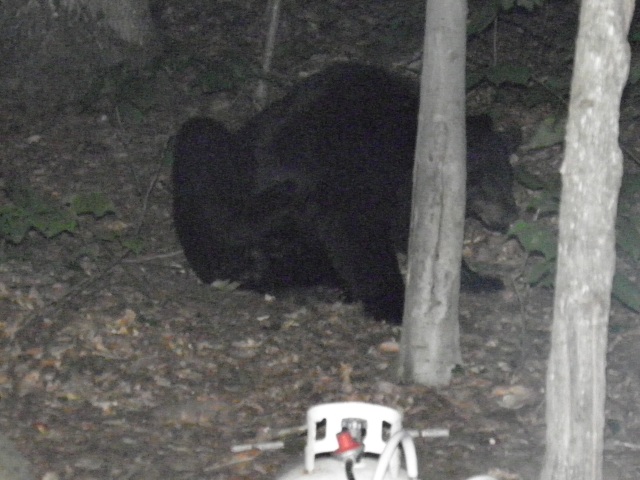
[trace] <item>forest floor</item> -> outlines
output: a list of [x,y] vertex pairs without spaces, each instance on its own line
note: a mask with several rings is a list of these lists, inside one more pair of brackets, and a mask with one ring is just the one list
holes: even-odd
[[[303,460],[305,410],[319,403],[354,400],[387,405],[403,411],[405,429],[448,429],[448,437],[416,439],[422,479],[459,479],[488,471],[499,480],[536,479],[545,445],[544,381],[552,316],[552,290],[525,285],[522,278],[535,261],[525,254],[516,240],[488,232],[470,220],[465,255],[505,278],[506,289],[496,294],[462,294],[460,311],[463,363],[446,389],[398,384],[395,373],[400,329],[365,318],[360,305],[342,303],[339,291],[317,288],[280,292],[271,295],[202,285],[186,265],[172,227],[170,169],[165,147],[181,122],[194,115],[212,115],[235,127],[252,115],[255,83],[248,72],[259,63],[264,35],[264,1],[228,2],[166,0],[156,14],[169,48],[164,66],[145,78],[146,108],[127,108],[128,86],[99,94],[80,114],[77,109],[31,118],[16,110],[2,110],[0,154],[4,191],[24,188],[63,206],[77,193],[101,192],[114,203],[114,212],[99,218],[83,214],[75,232],[48,239],[33,230],[18,244],[1,244],[0,279],[0,428],[30,466],[7,464],[0,444],[0,479],[146,479],[272,479],[286,465]],[[284,13],[273,69],[282,83],[269,91],[274,99],[302,74],[316,71],[335,60],[373,61],[391,68],[417,69],[422,42],[423,2],[291,2]],[[577,22],[575,2],[551,1],[538,11],[503,13],[495,29],[470,37],[468,56],[471,73],[497,62],[530,66],[537,79],[557,77],[568,83]],[[604,479],[640,479],[640,360],[638,315],[614,300],[610,322]],[[525,142],[541,119],[565,109],[556,99],[531,103],[532,89],[481,85],[469,92],[469,111],[493,111],[501,127],[521,128]],[[557,174],[563,150],[555,146],[515,154],[513,164],[545,178]],[[632,102],[627,99],[621,142],[632,152],[640,149]],[[515,193],[524,219],[534,217],[527,207],[536,194],[517,184]],[[230,447],[283,440],[283,449],[233,452]],[[139,255],[125,248],[133,240],[143,240]],[[231,88],[220,91],[220,84],[229,81]]]

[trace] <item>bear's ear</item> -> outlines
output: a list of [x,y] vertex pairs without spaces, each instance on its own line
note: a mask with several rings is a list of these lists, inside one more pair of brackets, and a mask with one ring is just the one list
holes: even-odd
[[496,129],[494,123],[490,114],[485,113],[468,117],[467,122],[468,136],[471,129],[474,132],[480,132],[493,131],[498,134],[508,151],[509,153],[514,152],[518,149],[522,142],[522,135],[521,130],[516,127],[511,127],[504,129]]
[[493,121],[490,115],[486,113],[483,114],[471,116],[467,118],[467,127],[471,126],[479,130],[493,130]]

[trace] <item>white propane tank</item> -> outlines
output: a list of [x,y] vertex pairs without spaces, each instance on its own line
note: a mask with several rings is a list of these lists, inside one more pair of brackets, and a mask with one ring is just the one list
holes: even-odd
[[[307,441],[305,452],[304,464],[295,466],[278,477],[278,480],[348,480],[350,471],[356,480],[402,480],[417,479],[418,474],[416,453],[412,437],[402,429],[402,417],[400,412],[388,407],[360,402],[340,402],[316,405],[307,411]],[[405,469],[400,468],[400,445],[402,445],[405,461]],[[317,438],[319,424],[324,424],[324,432],[322,438]]]

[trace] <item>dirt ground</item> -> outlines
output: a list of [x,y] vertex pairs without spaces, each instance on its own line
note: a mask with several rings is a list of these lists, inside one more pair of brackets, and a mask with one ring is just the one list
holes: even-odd
[[[552,308],[552,291],[526,285],[519,279],[531,263],[515,240],[487,232],[470,221],[465,254],[503,276],[507,285],[502,293],[461,296],[461,338],[464,360],[449,387],[438,389],[398,384],[395,379],[396,345],[401,330],[363,317],[361,306],[341,302],[340,291],[318,288],[265,294],[201,285],[186,264],[172,229],[170,172],[165,145],[182,121],[196,114],[209,114],[236,126],[251,114],[254,83],[249,75],[224,92],[209,91],[201,74],[223,57],[243,76],[242,63],[258,65],[264,36],[264,1],[228,2],[164,2],[155,11],[168,45],[167,62],[148,79],[153,100],[133,121],[114,108],[118,99],[106,95],[90,107],[28,118],[16,110],[2,110],[0,153],[3,188],[16,181],[62,204],[74,193],[101,192],[114,202],[116,212],[99,219],[81,215],[78,232],[47,239],[35,231],[19,244],[0,245],[0,429],[28,461],[35,479],[270,479],[286,464],[302,460],[304,433],[300,431],[308,407],[324,402],[355,400],[385,404],[402,410],[406,429],[448,428],[449,437],[416,440],[422,479],[460,479],[487,471],[500,480],[535,479],[544,453],[544,382]],[[417,65],[422,41],[422,2],[336,2],[289,2],[284,12],[279,49],[273,64],[282,87],[336,59],[371,60],[390,67]],[[495,29],[469,39],[469,70],[512,59],[531,67],[537,77],[568,77],[577,19],[575,2],[553,1],[533,13],[519,11],[503,15]],[[609,342],[604,479],[640,479],[640,352],[636,347],[640,331],[638,315],[613,301]],[[554,107],[551,102],[528,105],[527,89],[480,87],[470,93],[469,109],[496,111],[503,127],[520,127],[525,137]],[[548,176],[559,169],[561,150],[558,146],[515,155],[513,163]],[[639,128],[630,113],[624,119],[622,142],[636,154]],[[231,446],[283,440],[284,449],[233,453]],[[515,186],[523,219],[532,217],[524,208],[534,193]],[[120,239],[144,239],[141,254],[127,253]],[[29,478],[18,466],[11,476],[0,468],[0,479]],[[272,88],[273,98],[285,90]]]

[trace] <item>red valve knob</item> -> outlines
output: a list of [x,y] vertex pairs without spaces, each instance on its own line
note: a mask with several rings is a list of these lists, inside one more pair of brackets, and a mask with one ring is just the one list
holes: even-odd
[[337,434],[337,438],[339,446],[339,448],[333,453],[337,455],[342,455],[347,454],[353,451],[362,449],[362,444],[356,441],[348,431],[344,431]]

